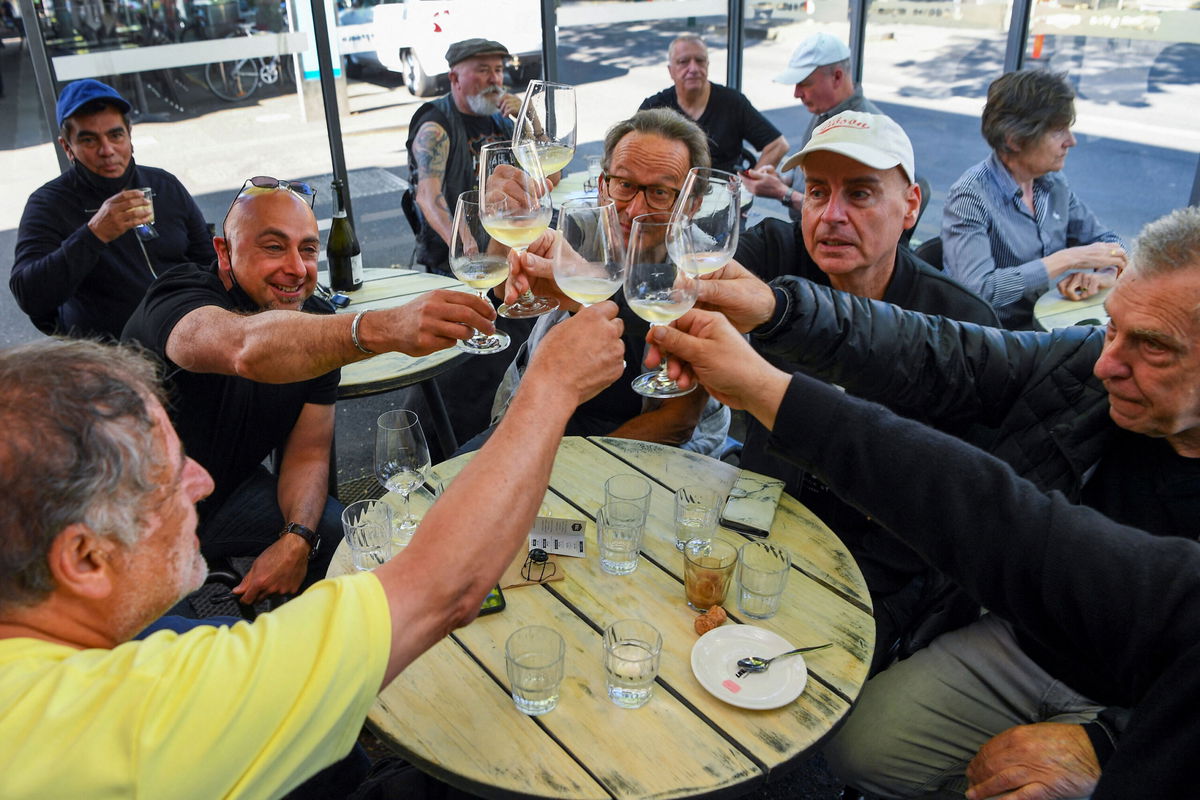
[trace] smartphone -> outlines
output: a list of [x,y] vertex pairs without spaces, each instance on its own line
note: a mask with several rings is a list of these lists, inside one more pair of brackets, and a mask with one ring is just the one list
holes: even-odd
[[780,500],[785,482],[753,473],[743,472],[731,491],[725,504],[720,522],[725,527],[745,534],[762,537],[768,536],[777,506]]
[[498,612],[502,610],[506,607],[506,602],[499,585],[496,585],[485,598],[481,606],[480,616]]

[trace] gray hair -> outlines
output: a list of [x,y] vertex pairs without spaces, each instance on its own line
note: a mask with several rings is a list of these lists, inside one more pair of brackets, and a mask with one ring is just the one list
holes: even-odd
[[993,81],[988,90],[987,99],[981,120],[981,133],[991,148],[999,154],[1008,155],[1039,139],[1049,131],[1069,127],[1074,123],[1074,91],[1066,79],[1066,73],[1054,73],[1043,70],[1023,70],[1005,74]]
[[76,523],[128,545],[140,540],[144,519],[152,504],[157,487],[155,477],[163,457],[154,440],[155,423],[148,407],[150,399],[163,400],[153,363],[131,348],[88,341],[50,338],[0,352],[0,427],[6,434],[0,441],[0,483],[6,490],[0,506],[0,606],[30,606],[42,601],[55,587],[47,561],[53,541],[67,527]]
[[1200,268],[1200,207],[1190,206],[1174,210],[1165,216],[1146,225],[1136,239],[1130,269],[1139,275],[1151,277],[1167,274],[1180,270]]
[[694,33],[684,33],[673,39],[668,48],[668,60],[673,59],[674,52],[677,45],[686,42],[696,43],[702,46],[706,54],[708,50],[707,46],[702,37]]
[[605,136],[602,168],[607,174],[610,168],[612,154],[618,143],[627,135],[634,132],[654,135],[684,143],[688,150],[690,167],[711,167],[711,161],[707,135],[696,123],[671,109],[657,108],[639,111],[630,118],[617,123],[608,129]]
[[850,69],[850,59],[845,59],[840,61],[820,66],[814,72],[818,70],[822,71],[827,75],[832,76],[834,72],[840,69],[849,81],[851,76]]

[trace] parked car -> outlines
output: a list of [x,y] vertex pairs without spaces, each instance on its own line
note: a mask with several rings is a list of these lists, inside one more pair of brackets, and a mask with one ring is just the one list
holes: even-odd
[[382,69],[401,74],[410,92],[419,97],[436,95],[449,88],[445,52],[452,43],[473,37],[483,37],[502,42],[513,55],[510,65],[510,81],[523,83],[541,73],[541,54],[540,0],[510,0],[502,4],[489,0],[352,0],[352,5],[339,11],[339,29],[348,76],[356,77],[368,69]]

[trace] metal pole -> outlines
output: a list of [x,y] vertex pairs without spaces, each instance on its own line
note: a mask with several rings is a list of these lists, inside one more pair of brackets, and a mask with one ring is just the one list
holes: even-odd
[[1022,68],[1029,27],[1031,18],[1032,0],[1014,0],[1010,20],[1010,24],[1005,55],[1004,68],[1005,73],[1016,71]]
[[1192,188],[1189,205],[1194,206],[1200,206],[1200,157],[1197,158],[1197,169]]
[[325,13],[324,0],[311,0],[322,96],[334,178],[343,182],[344,188],[344,204],[347,217],[353,227],[353,217],[350,184],[346,168],[337,100],[336,86],[334,80],[334,70],[329,42],[329,30]]
[[848,47],[850,51],[851,71],[854,82],[860,84],[863,78],[865,41],[865,33],[867,18],[867,0],[850,0],[850,23]]
[[555,0],[541,0],[542,46],[542,73],[544,80],[556,83],[558,79],[557,58],[557,18]]
[[744,7],[742,0],[728,0],[727,75],[726,81],[728,86],[738,91],[742,89],[743,77],[743,53],[745,40]]
[[65,152],[57,145],[58,129],[56,117],[57,95],[55,89],[56,78],[53,67],[46,50],[41,27],[41,20],[32,0],[19,0],[22,16],[25,22],[25,32],[30,48],[31,60],[51,142],[55,144],[54,150],[60,165],[60,171],[64,172],[71,166]]

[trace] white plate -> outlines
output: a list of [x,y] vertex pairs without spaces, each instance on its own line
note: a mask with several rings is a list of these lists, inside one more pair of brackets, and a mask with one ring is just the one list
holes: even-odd
[[735,677],[738,669],[736,662],[743,657],[752,656],[770,657],[792,650],[794,646],[773,632],[750,625],[724,625],[708,632],[698,639],[691,652],[691,668],[701,685],[715,697],[734,706],[757,710],[774,709],[791,703],[802,693],[807,682],[807,671],[803,655],[794,655],[774,664],[766,672],[746,674],[743,678]]

